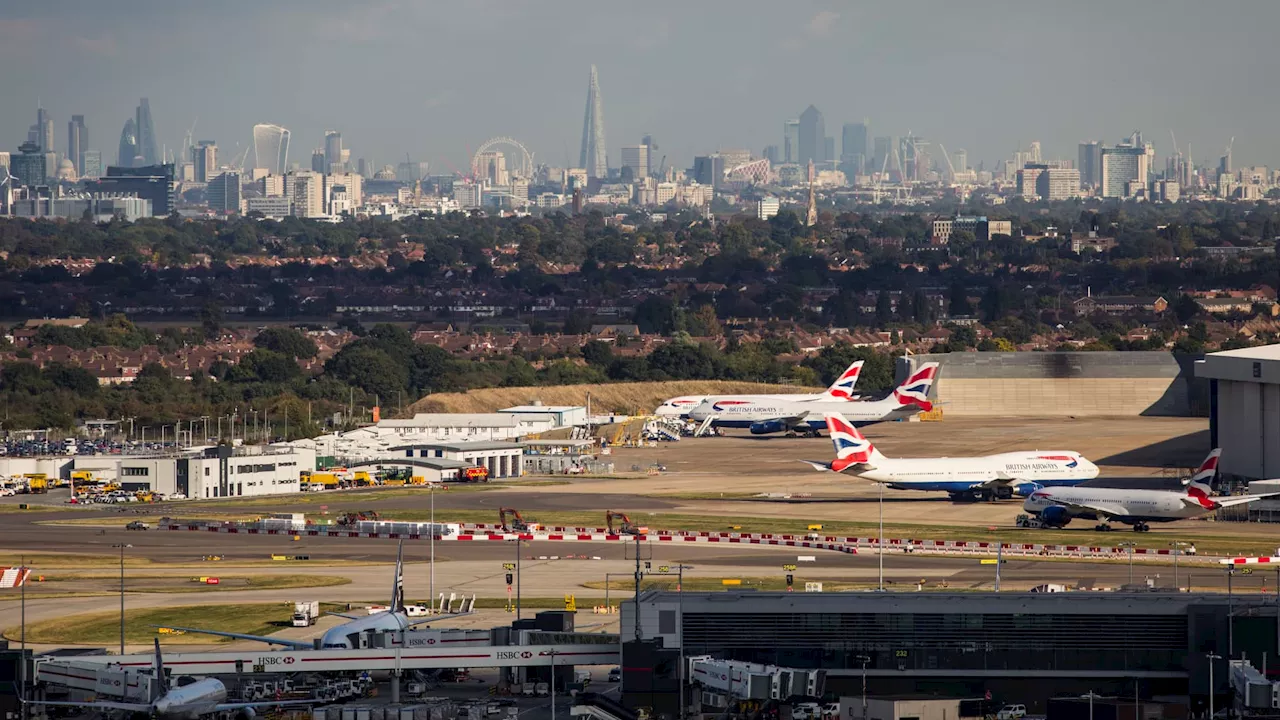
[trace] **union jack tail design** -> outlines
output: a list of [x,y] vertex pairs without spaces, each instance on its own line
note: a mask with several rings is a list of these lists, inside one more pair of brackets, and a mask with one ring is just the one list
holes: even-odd
[[825,416],[828,431],[834,446],[836,457],[830,464],[830,469],[834,472],[840,472],[852,465],[867,463],[878,453],[870,442],[850,423],[840,414],[830,414]]
[[853,399],[853,391],[862,370],[865,361],[859,360],[849,366],[832,384],[828,389],[826,394],[831,398],[849,400]]
[[1221,452],[1221,448],[1214,448],[1201,464],[1191,478],[1191,483],[1197,483],[1211,485],[1216,476]]
[[899,387],[894,390],[893,396],[901,406],[917,405],[924,412],[932,410],[934,404],[927,398],[937,374],[939,363],[925,363],[912,373]]

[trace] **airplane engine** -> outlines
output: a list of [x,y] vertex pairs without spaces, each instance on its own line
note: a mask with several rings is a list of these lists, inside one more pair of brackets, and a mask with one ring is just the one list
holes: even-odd
[[1034,492],[1043,488],[1043,486],[1038,483],[1032,482],[1026,482],[1015,485],[1014,487],[1014,492],[1019,496],[1024,497],[1028,497]]
[[1065,507],[1054,505],[1046,508],[1040,514],[1041,519],[1044,524],[1055,527],[1064,527],[1071,522],[1072,517]]
[[772,433],[783,432],[788,429],[785,423],[779,420],[770,420],[766,421],[755,422],[750,425],[749,429],[752,434],[768,434]]
[[253,708],[247,707],[236,711],[237,720],[255,720],[257,714]]

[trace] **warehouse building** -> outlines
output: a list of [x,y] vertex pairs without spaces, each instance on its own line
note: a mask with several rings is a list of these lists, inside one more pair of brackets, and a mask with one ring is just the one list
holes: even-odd
[[299,492],[301,472],[315,470],[315,451],[291,446],[216,446],[188,453],[126,456],[77,456],[74,461],[74,470],[92,470],[99,477],[112,477],[127,491],[149,490],[169,495],[180,493],[192,499],[270,495]]
[[[935,393],[947,416],[1136,416],[1140,415],[1191,416],[1208,414],[1208,385],[1196,380],[1192,367],[1196,356],[1176,356],[1166,351],[1146,352],[995,352],[922,354],[899,359],[899,364],[933,362],[941,363]],[[900,379],[908,374],[903,366],[898,369]]]
[[[623,644],[623,702],[631,707],[648,706],[659,712],[678,703],[670,677],[653,672],[628,674],[624,668],[664,667],[679,654],[826,671],[826,691],[841,696],[859,695],[864,671],[878,697],[908,696],[922,693],[947,697],[1025,698],[1032,714],[1045,709],[1031,706],[1033,699],[1090,692],[1131,697],[1191,696],[1193,705],[1206,703],[1208,684],[1207,653],[1248,658],[1257,668],[1277,651],[1276,603],[1273,597],[1159,592],[980,593],[856,592],[822,593],[645,591],[637,601],[621,604],[623,636],[639,639]],[[1228,691],[1226,660],[1219,658],[1214,664],[1215,692],[1224,698]]]
[[1280,344],[1225,351],[1210,354],[1196,364],[1196,376],[1209,380],[1210,412],[1210,446],[1223,449],[1219,470],[1225,477],[1252,480],[1280,477]]
[[523,474],[521,461],[522,449],[521,444],[491,441],[470,441],[472,442],[430,443],[397,446],[391,449],[390,457],[398,457],[440,460],[445,460],[462,463],[464,467],[478,466],[487,468],[489,479],[500,479],[518,477]]

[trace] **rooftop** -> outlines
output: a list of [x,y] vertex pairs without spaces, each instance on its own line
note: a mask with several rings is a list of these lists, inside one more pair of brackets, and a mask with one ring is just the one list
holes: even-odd
[[517,443],[494,441],[463,441],[461,442],[447,442],[412,444],[403,445],[390,448],[392,452],[413,449],[437,449],[461,452],[495,450],[521,450],[521,445]]

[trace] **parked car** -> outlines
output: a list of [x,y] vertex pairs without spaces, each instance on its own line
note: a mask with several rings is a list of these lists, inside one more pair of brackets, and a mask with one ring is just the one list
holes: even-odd
[[1010,704],[1004,706],[997,714],[997,720],[1019,720],[1027,715],[1027,711],[1025,705],[1021,704]]
[[129,522],[126,526],[126,530],[147,530],[151,527],[149,524],[139,520]]
[[621,676],[621,672],[620,667],[613,667],[609,672],[607,678],[607,682],[620,682]]
[[186,500],[187,496],[183,493],[178,492],[165,496],[165,500],[171,501],[180,500]]

